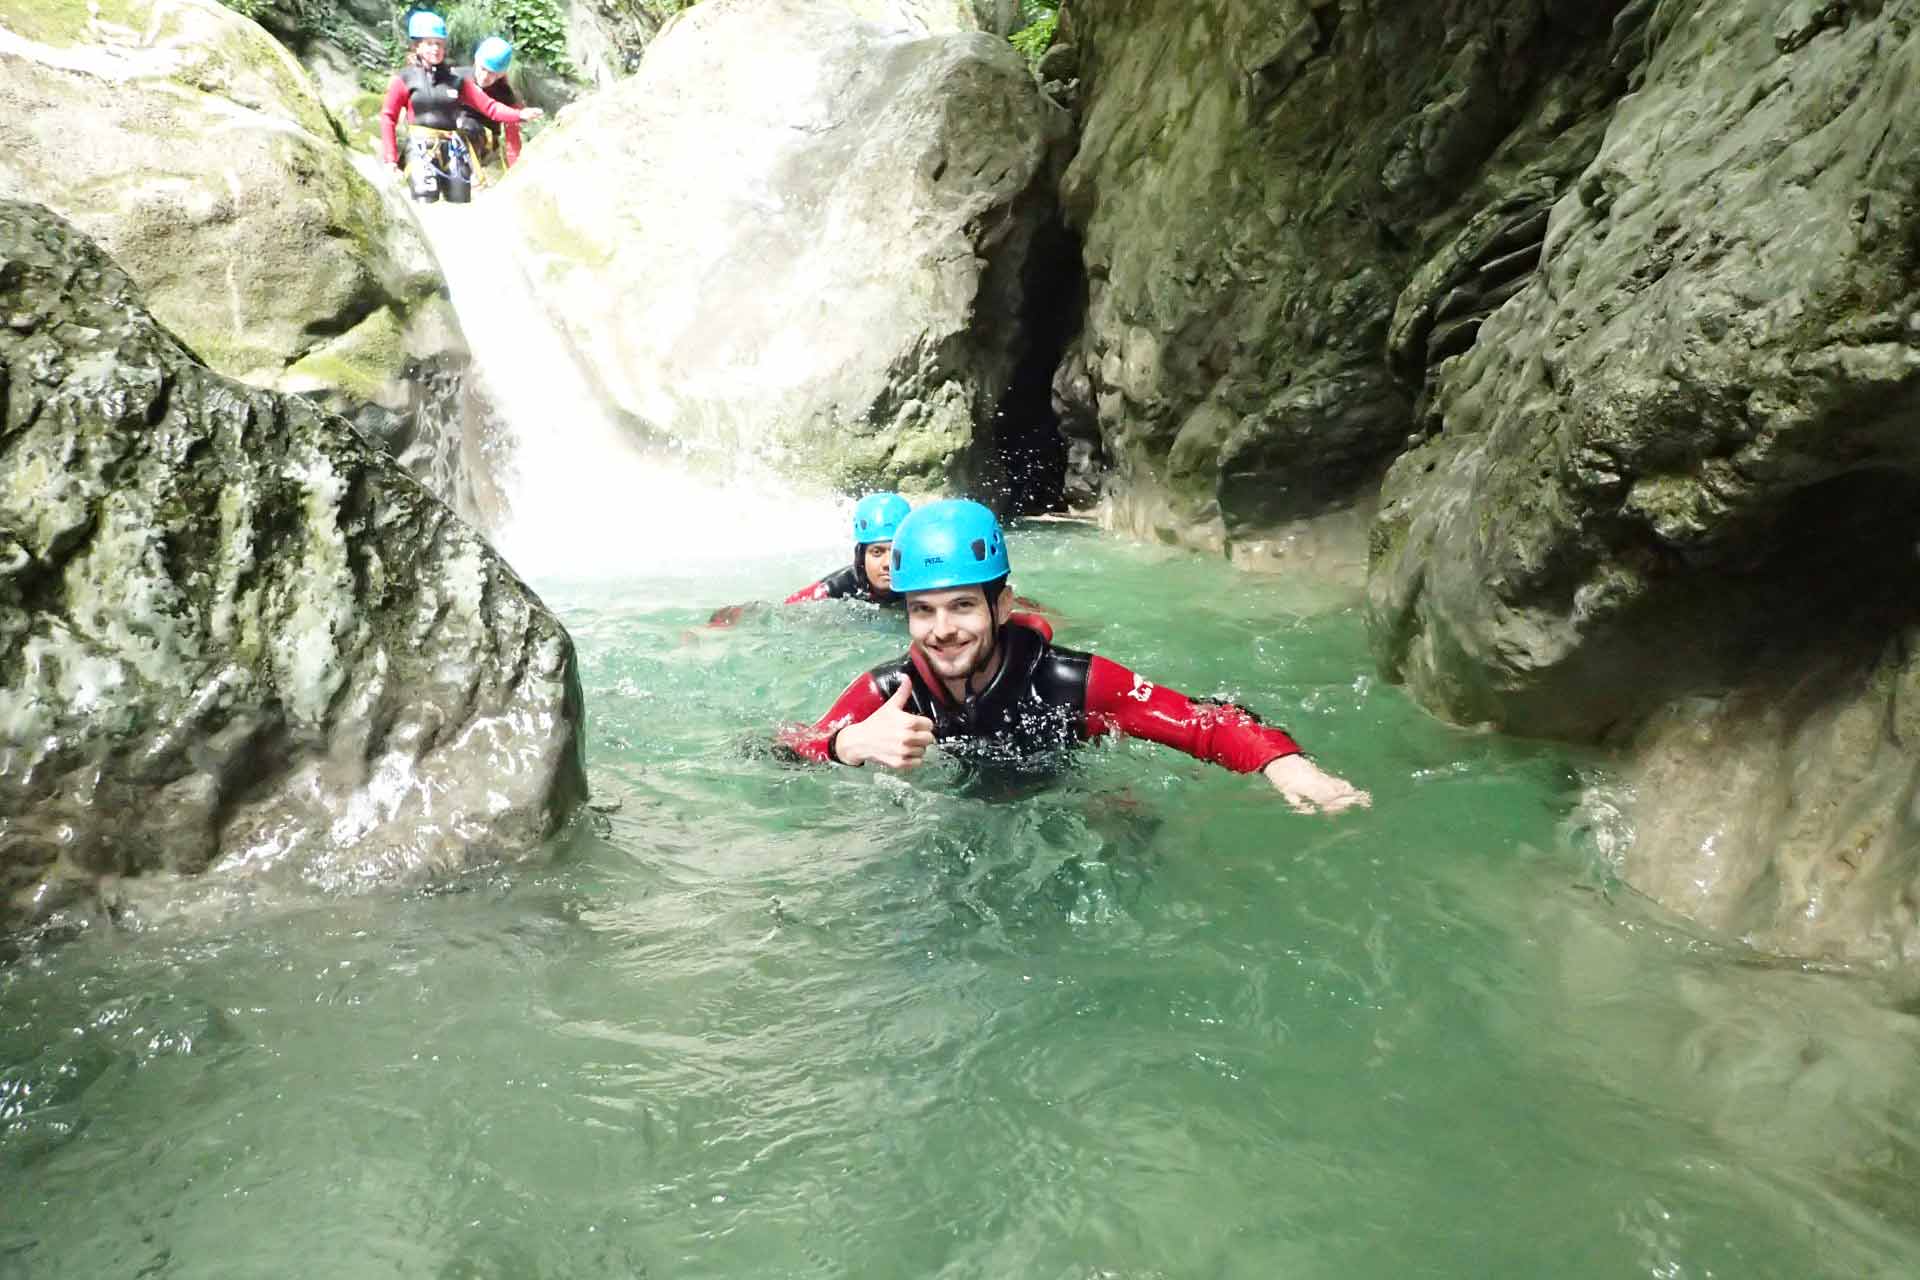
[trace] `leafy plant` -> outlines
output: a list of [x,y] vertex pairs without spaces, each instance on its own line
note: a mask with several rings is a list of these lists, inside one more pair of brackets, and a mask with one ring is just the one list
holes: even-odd
[[[568,78],[579,78],[566,55],[567,29],[563,0],[460,0],[440,11],[448,26],[450,59],[461,64],[471,57],[474,47],[488,35],[503,35],[514,44],[516,61],[525,60],[538,63]],[[396,9],[395,30],[400,30],[405,14],[420,6],[412,5]]]
[[[1031,19],[1025,27],[1011,33],[1008,38],[1010,43],[1024,55],[1030,63],[1037,64],[1042,56],[1052,44],[1057,33],[1058,9],[1050,9]],[[1039,7],[1036,0],[1027,0],[1026,8]]]

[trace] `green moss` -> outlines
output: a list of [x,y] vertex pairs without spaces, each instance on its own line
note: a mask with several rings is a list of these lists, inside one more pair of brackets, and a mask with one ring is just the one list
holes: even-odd
[[339,390],[352,397],[371,402],[379,401],[402,371],[407,357],[402,324],[391,308],[383,307],[333,342],[308,354],[288,369],[288,383],[296,388],[315,385]]
[[320,138],[332,140],[335,130],[318,98],[311,90],[303,72],[286,51],[262,29],[250,23],[235,23],[219,42],[197,50],[203,57],[177,78],[208,94],[234,99],[236,87],[256,82],[270,90],[271,104],[291,113],[301,127]]
[[[92,15],[85,0],[9,0],[4,9],[0,11],[0,26],[22,37],[41,43],[64,46],[87,42]],[[129,0],[95,0],[99,21],[126,26],[137,26],[135,7]]]

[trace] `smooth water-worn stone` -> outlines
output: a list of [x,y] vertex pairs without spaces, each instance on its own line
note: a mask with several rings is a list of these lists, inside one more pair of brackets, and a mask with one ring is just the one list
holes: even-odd
[[[382,435],[456,440],[468,430],[456,391],[470,364],[465,339],[448,303],[437,265],[409,216],[360,174],[301,66],[257,25],[213,0],[119,0],[105,5],[48,0],[0,11],[0,197],[43,203],[98,240],[136,281],[153,312],[214,370],[263,386],[314,394],[344,412],[375,405]],[[455,393],[428,404],[420,388],[450,381]]]
[[218,867],[244,875],[279,868],[331,885],[393,878],[523,852],[552,830],[585,793],[580,747],[581,702],[570,640],[558,622],[470,528],[346,424],[301,399],[250,388],[206,369],[146,312],[130,279],[72,227],[38,207],[0,202],[0,644],[0,913],[43,912],[105,876]]
[[521,232],[515,246],[544,300],[603,394],[635,431],[723,461],[750,452],[797,476],[853,486],[988,481],[997,411],[1025,342],[1023,274],[1034,238],[1050,215],[1052,166],[1066,119],[1041,97],[1018,53],[986,33],[931,33],[906,6],[826,0],[706,0],[677,19],[649,48],[638,74],[572,108],[503,189]]
[[[1625,84],[1608,59],[1609,20],[1620,4],[1543,5],[1534,0],[1462,0],[1416,5],[1337,0],[1118,0],[1074,9],[1084,133],[1062,191],[1069,218],[1083,237],[1090,296],[1084,331],[1053,384],[1070,431],[1093,432],[1112,469],[1103,484],[1110,520],[1134,531],[1212,548],[1263,540],[1365,497],[1413,431],[1428,352],[1424,297],[1403,301],[1403,292],[1426,271],[1436,288],[1455,282],[1429,259],[1476,269],[1513,217],[1534,217],[1591,157],[1609,104]],[[1400,309],[1417,340],[1410,366],[1389,342]],[[1473,335],[1466,325],[1444,335],[1443,354],[1465,348]],[[1463,247],[1455,238],[1485,222],[1488,234]]]
[[1860,653],[1857,640],[1803,664],[1758,675],[1736,693],[1716,698],[1688,698],[1662,710],[1639,736],[1629,780],[1637,838],[1622,854],[1621,872],[1634,886],[1668,906],[1768,949],[1892,967],[1920,965],[1920,623],[1888,639],[1876,653]]

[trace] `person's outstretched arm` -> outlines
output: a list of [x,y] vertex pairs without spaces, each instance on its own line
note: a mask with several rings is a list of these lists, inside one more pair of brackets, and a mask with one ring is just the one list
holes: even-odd
[[1086,703],[1088,736],[1116,732],[1153,741],[1239,773],[1262,773],[1297,812],[1332,812],[1370,804],[1369,794],[1324,771],[1304,755],[1298,743],[1281,728],[1265,725],[1251,711],[1234,704],[1196,702],[1178,691],[1153,683],[1117,663],[1094,655],[1090,663]]
[[514,109],[494,99],[479,88],[476,82],[470,79],[462,79],[460,90],[460,102],[497,124],[507,125],[540,118],[544,113],[538,108]]
[[911,682],[903,675],[891,696],[886,695],[871,671],[855,679],[822,718],[810,726],[793,728],[782,733],[778,741],[804,759],[818,763],[836,763],[859,767],[871,761],[896,770],[909,770],[923,763],[926,750],[934,743],[933,722],[906,707],[912,692]]
[[783,600],[783,604],[813,603],[831,598],[830,579],[824,578],[794,592]]

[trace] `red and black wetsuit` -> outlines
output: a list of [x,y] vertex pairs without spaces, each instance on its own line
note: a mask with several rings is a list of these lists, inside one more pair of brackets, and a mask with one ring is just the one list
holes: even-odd
[[382,157],[388,165],[398,165],[397,126],[400,115],[407,111],[420,126],[450,131],[455,129],[462,105],[495,124],[518,124],[522,118],[521,112],[498,102],[481,91],[474,81],[441,64],[431,67],[407,65],[391,83],[382,106]]
[[875,590],[868,581],[861,565],[857,561],[853,564],[846,566],[792,594],[784,600],[783,604],[811,603],[831,599],[853,598],[880,605],[899,605],[903,599],[899,594],[890,591],[880,592]]
[[[498,124],[462,104],[457,115],[456,130],[469,138],[482,160],[489,159],[492,150],[504,140],[505,165],[509,168],[517,162],[522,142],[519,123]],[[453,70],[456,76],[472,82],[481,93],[506,106],[517,110],[524,105],[503,75],[490,85],[480,85],[474,68],[460,67]]]
[[781,742],[806,760],[830,762],[835,735],[877,711],[906,679],[913,687],[907,706],[934,722],[934,738],[954,754],[981,763],[1027,765],[1057,760],[1066,747],[1109,732],[1150,740],[1240,773],[1254,773],[1276,759],[1302,751],[1285,731],[1262,724],[1254,714],[1239,705],[1198,702],[1097,655],[1054,646],[1045,620],[1017,614],[998,633],[1002,664],[987,688],[957,703],[917,649],[856,679],[817,723],[782,734]]

